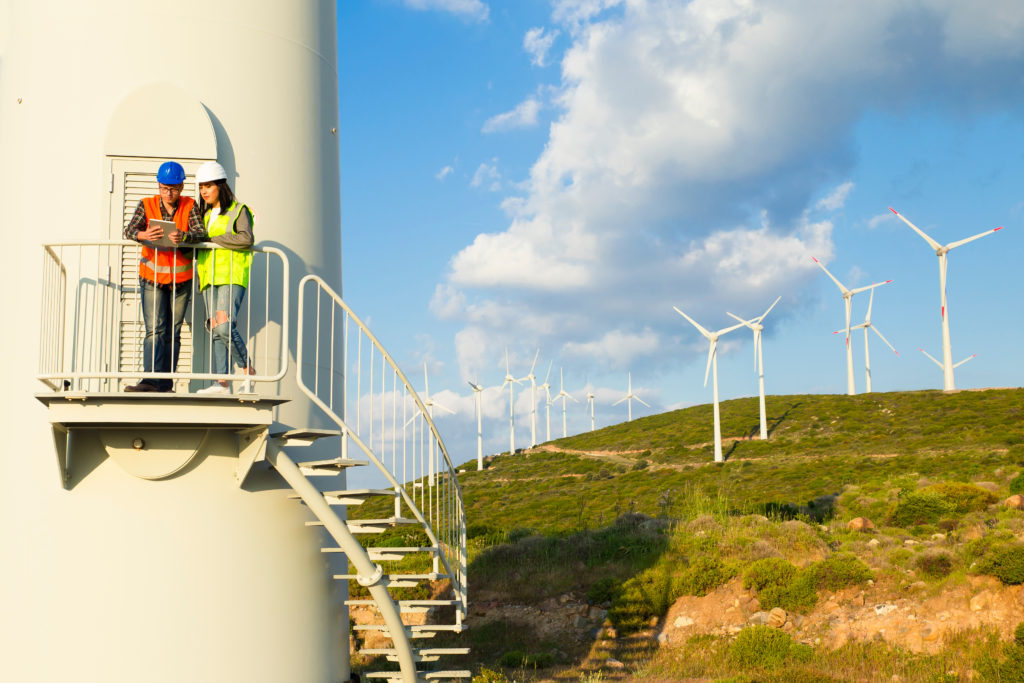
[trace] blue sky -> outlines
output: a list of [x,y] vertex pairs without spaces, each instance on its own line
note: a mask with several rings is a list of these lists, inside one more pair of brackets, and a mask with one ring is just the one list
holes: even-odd
[[[899,358],[872,336],[873,389],[880,391],[942,388],[941,372],[917,350],[941,355],[937,257],[921,239],[887,210],[894,207],[943,244],[998,226],[1007,229],[950,252],[948,290],[954,360],[978,354],[955,374],[958,388],[1024,385],[1017,272],[1024,242],[1024,40],[1024,6],[1010,0],[973,3],[939,0],[798,3],[790,1],[526,0],[347,0],[338,6],[344,297],[413,378],[429,364],[433,394],[458,414],[437,418],[438,425],[458,463],[475,456],[473,402],[466,379],[500,385],[507,345],[516,375],[525,375],[539,346],[538,375],[553,361],[555,392],[559,367],[581,404],[570,404],[569,432],[588,428],[583,387],[588,380],[597,396],[598,427],[624,420],[626,373],[651,409],[634,404],[634,416],[710,401],[712,388],[703,386],[707,344],[671,307],[678,306],[711,330],[732,324],[726,310],[751,318],[782,297],[764,324],[767,393],[844,393],[846,379],[840,293],[810,259],[815,255],[850,288],[892,278],[876,295],[871,319],[900,352]],[[750,333],[737,330],[718,347],[721,398],[757,395]],[[507,393],[485,392],[485,451],[508,448]],[[527,391],[517,401],[517,444],[528,445]],[[864,390],[863,336],[853,336],[857,392]],[[866,293],[854,298],[853,322],[862,321],[868,301]],[[561,408],[553,409],[553,433],[561,435]]]

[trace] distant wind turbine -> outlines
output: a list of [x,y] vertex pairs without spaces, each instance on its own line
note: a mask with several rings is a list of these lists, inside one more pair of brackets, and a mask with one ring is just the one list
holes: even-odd
[[510,447],[509,454],[514,456],[515,452],[514,419],[514,384],[520,383],[510,372],[508,349],[506,347],[506,374],[502,388],[506,385],[509,387],[509,408],[510,430]]
[[478,465],[478,471],[483,469],[482,422],[482,397],[483,387],[476,383],[468,382],[474,392],[475,396],[477,425]]
[[726,314],[739,321],[753,331],[753,335],[755,362],[755,369],[758,374],[759,383],[760,439],[767,440],[768,436],[766,416],[764,371],[763,360],[762,335],[764,327],[762,321],[780,300],[781,296],[775,300],[761,316],[748,320],[744,320],[731,313]]
[[560,392],[555,396],[554,400],[562,399],[563,419],[563,438],[567,437],[567,424],[566,401],[567,399],[579,402],[573,396],[564,390],[564,380],[563,369],[560,367]]
[[[900,355],[892,345],[871,322],[871,314],[873,302],[874,289],[870,294],[869,303],[866,316],[864,322],[851,327],[850,330],[860,329],[864,329],[866,383],[865,388],[866,393],[872,392],[869,347],[869,341],[868,328],[872,329],[887,346],[898,356]],[[840,330],[833,333],[838,335],[844,331]]]
[[594,402],[595,396],[588,378],[587,385],[587,392],[586,396],[590,415],[590,430],[591,432],[595,431],[594,408]]
[[539,356],[539,348],[538,348],[528,374],[517,381],[523,382],[529,380],[531,387],[531,448],[537,444],[536,433],[536,392],[537,386],[535,380],[534,369]]
[[627,392],[625,396],[614,403],[613,406],[626,401],[627,403],[627,421],[631,421],[631,401],[636,400],[643,405],[647,407],[651,406],[632,393],[631,385],[631,373],[628,373],[628,379]]
[[672,308],[690,322],[709,342],[708,360],[705,374],[704,385],[706,386],[709,372],[713,370],[713,414],[714,436],[714,462],[722,462],[724,459],[722,454],[717,365],[717,346],[720,336],[744,326],[744,322],[713,332],[709,332],[677,307]]
[[875,288],[892,282],[892,280],[873,284],[851,290],[846,287],[836,278],[827,269],[817,258],[812,257],[815,263],[833,280],[840,290],[844,299],[845,311],[845,338],[847,365],[847,373],[848,395],[855,395],[855,390],[852,351],[850,343],[851,317],[852,298],[855,294]]
[[954,365],[952,359],[948,313],[948,307],[946,286],[948,261],[947,256],[948,252],[955,248],[1001,230],[1003,226],[994,228],[964,239],[952,242],[944,246],[940,244],[894,209],[889,207],[893,213],[922,237],[934,250],[939,260],[940,298],[940,310],[942,330],[942,352],[943,360],[940,365],[943,371],[944,391],[955,391],[954,375],[953,370],[971,357]]
[[547,371],[544,383],[538,386],[538,388],[543,389],[545,393],[546,431],[546,441],[551,441],[550,420],[550,407],[552,403],[549,380],[552,367],[554,361],[549,361],[549,367]]

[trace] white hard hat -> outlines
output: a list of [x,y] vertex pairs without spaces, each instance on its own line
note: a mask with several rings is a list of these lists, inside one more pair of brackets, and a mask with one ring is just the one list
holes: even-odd
[[226,171],[222,165],[214,161],[210,161],[202,164],[198,169],[196,173],[196,182],[200,183],[213,182],[218,180],[227,179],[227,175]]

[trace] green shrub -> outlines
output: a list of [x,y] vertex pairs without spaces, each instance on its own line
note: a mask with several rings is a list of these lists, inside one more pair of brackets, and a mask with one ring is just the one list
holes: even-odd
[[744,576],[744,587],[755,589],[761,608],[767,610],[777,607],[790,611],[806,613],[818,602],[812,575],[805,572],[799,572],[793,564],[778,558],[766,558],[752,563]]
[[1015,643],[1019,646],[1024,647],[1024,622],[1021,622],[1016,628],[1014,632],[1014,637]]
[[1014,543],[994,547],[979,560],[977,568],[978,573],[993,575],[1000,579],[1004,584],[1015,585],[1024,583],[1024,543]]
[[743,586],[748,589],[759,591],[769,586],[782,585],[792,581],[797,572],[796,567],[784,559],[771,557],[758,560],[750,565],[744,575]]
[[834,591],[842,588],[860,583],[872,578],[871,570],[861,561],[851,554],[847,553],[837,553],[808,567],[805,571],[809,572],[816,587]]
[[1011,494],[1024,494],[1024,472],[1018,474],[1015,478],[1010,481],[1009,490]]
[[660,565],[647,570],[623,583],[612,603],[608,616],[617,629],[624,633],[630,633],[644,628],[652,617],[660,617],[665,614],[668,608],[681,593],[678,586],[678,581],[673,575],[667,565]]
[[954,511],[955,505],[943,495],[934,491],[922,490],[907,492],[901,495],[897,504],[890,516],[890,520],[895,526],[906,527],[921,524],[933,524]]
[[947,576],[952,570],[954,563],[953,556],[944,551],[939,551],[935,552],[925,552],[918,556],[915,561],[915,566],[918,571],[927,576],[933,578],[941,578]]
[[695,560],[678,580],[678,593],[703,596],[729,580],[736,573],[733,567],[724,563],[718,557],[701,555]]
[[592,603],[604,603],[611,602],[617,594],[622,581],[612,577],[602,577],[593,583],[587,590],[587,599]]
[[809,647],[796,644],[786,632],[761,625],[742,629],[729,650],[729,658],[738,666],[776,669],[793,660],[802,661],[809,659],[812,653]]
[[937,493],[953,505],[954,512],[961,514],[985,509],[991,504],[997,501],[996,496],[990,492],[975,485],[961,482],[943,482],[926,487],[921,491]]
[[507,677],[501,672],[482,667],[479,674],[471,679],[471,683],[509,683]]
[[532,654],[528,654],[518,650],[513,650],[503,653],[499,660],[499,664],[504,667],[511,668],[546,668],[551,666],[554,662],[554,658],[552,654],[548,652]]

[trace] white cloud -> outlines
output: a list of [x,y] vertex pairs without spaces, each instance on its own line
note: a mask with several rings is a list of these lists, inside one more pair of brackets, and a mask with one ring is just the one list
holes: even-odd
[[817,202],[816,207],[828,210],[835,210],[843,207],[848,196],[854,187],[854,182],[848,181],[838,186],[828,195]]
[[[649,329],[658,346],[636,345],[633,362],[659,362],[669,344],[685,344],[696,332],[682,328],[671,306],[677,303],[704,324],[728,323],[723,310],[756,316],[778,295],[786,295],[776,312],[783,317],[801,305],[805,283],[821,275],[809,256],[827,261],[833,255],[832,222],[808,217],[812,209],[838,210],[854,187],[848,180],[857,157],[850,145],[856,123],[868,112],[937,107],[960,113],[1019,106],[1019,74],[1024,66],[1024,41],[1014,39],[1024,25],[1024,6],[1004,0],[973,14],[956,0],[867,0],[861,3],[794,3],[789,0],[556,0],[551,14],[572,40],[561,62],[561,83],[550,104],[558,110],[548,138],[524,185],[501,202],[510,219],[503,229],[478,236],[451,259],[446,285],[463,297],[460,311],[442,309],[465,326],[457,339],[461,365],[484,357],[479,346],[518,343],[584,351],[611,364],[613,342]],[[530,119],[522,105],[487,122],[486,130],[499,130]],[[493,188],[501,182],[495,163],[481,164],[472,185]]]
[[599,339],[582,343],[569,342],[564,345],[562,352],[564,356],[580,358],[588,362],[594,360],[612,368],[627,369],[636,357],[651,355],[659,349],[660,343],[658,335],[652,330],[648,328],[639,333],[628,333],[618,330],[611,330]]
[[530,55],[531,63],[537,66],[545,67],[547,55],[560,32],[556,30],[546,33],[543,27],[536,27],[528,30],[524,37],[523,46],[526,52]]
[[497,167],[497,159],[495,158],[491,163],[483,162],[479,165],[470,182],[470,186],[475,188],[484,187],[491,191],[497,191],[501,189],[501,175]]
[[492,133],[533,126],[537,124],[537,116],[541,108],[541,102],[532,96],[518,104],[513,110],[489,118],[483,125],[481,129],[483,133]]
[[435,174],[435,178],[439,180],[439,181],[443,181],[446,177],[454,172],[454,168],[450,165],[446,165]]
[[886,211],[886,212],[878,214],[870,218],[867,222],[867,224],[870,229],[874,229],[886,222],[897,220],[895,215],[890,211]]
[[489,17],[489,6],[479,0],[403,0],[406,6],[418,10],[434,10],[452,13],[464,19],[481,22],[487,21]]

